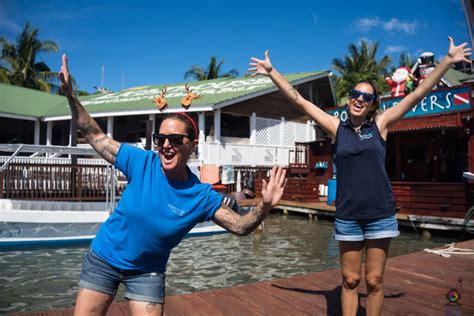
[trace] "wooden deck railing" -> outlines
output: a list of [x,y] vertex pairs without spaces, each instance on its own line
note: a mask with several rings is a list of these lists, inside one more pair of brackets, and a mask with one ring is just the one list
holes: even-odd
[[[103,165],[77,165],[16,163],[8,166],[0,175],[0,198],[13,199],[72,201],[106,201],[108,169],[111,166]],[[462,183],[401,182],[391,182],[395,198],[396,206],[400,208],[400,213],[422,215],[464,218],[467,210],[474,205],[474,184]],[[304,173],[292,174],[291,168],[287,168],[288,180],[283,199],[302,202],[319,202],[319,179],[314,177],[304,177]],[[236,181],[240,172],[241,189],[247,188],[255,192],[256,196],[260,198],[262,179],[268,178],[271,167],[234,167]],[[119,178],[116,184],[116,197],[120,196],[127,183],[125,177],[120,172],[115,171]],[[227,185],[227,193],[237,191],[237,183]]]
[[[68,201],[92,201],[105,200],[108,188],[109,190],[107,179],[108,173],[107,168],[112,169],[105,165],[81,165],[47,164],[11,164],[2,172],[0,172],[0,198],[11,199],[59,200]],[[123,189],[124,185],[119,182],[116,187],[116,194],[119,195]]]
[[464,218],[468,209],[474,205],[474,185],[466,183],[454,183],[410,182],[391,182],[396,204],[400,209],[400,213],[418,215]]

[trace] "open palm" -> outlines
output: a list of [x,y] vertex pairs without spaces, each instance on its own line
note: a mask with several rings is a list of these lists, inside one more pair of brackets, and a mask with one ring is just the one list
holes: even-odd
[[262,200],[264,204],[270,204],[272,207],[276,205],[283,195],[285,184],[286,186],[286,171],[280,166],[277,168],[273,167],[270,174],[270,178],[267,183],[265,180],[262,180]]
[[258,59],[253,57],[250,59],[254,62],[253,63],[249,63],[250,66],[253,66],[247,70],[252,73],[252,76],[256,76],[256,75],[260,74],[268,76],[269,74],[272,70],[272,65],[270,61],[269,55],[269,51],[267,49],[265,52],[265,59],[263,60]]
[[63,54],[62,59],[62,63],[61,70],[59,73],[59,77],[61,84],[61,88],[63,92],[66,96],[69,96],[73,94],[72,80],[69,72],[68,65],[68,59],[66,55],[67,54]]
[[448,36],[449,41],[450,43],[448,53],[448,57],[451,58],[451,59],[453,63],[457,63],[463,61],[471,63],[471,60],[467,58],[471,55],[472,48],[464,48],[469,44],[466,42],[458,46],[455,46],[452,38]]

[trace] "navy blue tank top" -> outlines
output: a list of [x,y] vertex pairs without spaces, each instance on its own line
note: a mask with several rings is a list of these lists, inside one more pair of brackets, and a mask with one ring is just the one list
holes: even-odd
[[386,141],[382,138],[375,122],[365,122],[358,133],[356,132],[349,119],[340,123],[337,130],[335,143],[336,151],[335,163],[337,168],[336,218],[345,219],[371,219],[387,217],[395,214],[395,205],[391,187],[385,167],[386,149]]

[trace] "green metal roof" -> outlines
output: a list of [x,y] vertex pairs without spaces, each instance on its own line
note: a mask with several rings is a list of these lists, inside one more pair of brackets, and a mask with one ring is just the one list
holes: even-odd
[[472,75],[466,74],[460,71],[450,68],[447,72],[443,77],[455,86],[460,85],[465,81],[474,79],[474,75]]
[[[164,112],[182,111],[181,100],[185,94],[184,83],[178,84],[136,87],[113,93],[80,97],[80,101],[89,113],[98,115],[108,113],[122,114],[141,111],[148,112],[157,111],[156,104],[152,102],[154,97],[159,95],[162,88],[166,86],[167,90],[166,97],[168,107]],[[195,93],[201,94],[202,98],[194,100],[188,111],[209,111],[222,105],[235,102],[242,98],[263,94],[277,89],[268,77],[258,76],[256,77],[230,78],[223,78],[189,83],[190,89]],[[40,117],[44,119],[51,119],[70,116],[70,111],[67,101],[64,97],[56,96],[33,90],[15,87],[7,85],[0,85],[0,113],[8,113]],[[295,84],[330,75],[327,71],[289,74],[284,76],[288,81]],[[22,107],[17,106],[22,103]]]
[[64,103],[65,98],[64,97],[36,90],[0,83],[0,113],[10,114],[14,115],[23,116],[41,117],[47,112]]

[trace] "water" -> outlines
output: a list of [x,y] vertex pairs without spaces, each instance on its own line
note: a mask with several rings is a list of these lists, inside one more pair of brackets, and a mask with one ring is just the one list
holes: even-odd
[[[265,233],[241,237],[228,234],[186,239],[173,251],[168,265],[166,294],[171,295],[220,288],[324,270],[339,267],[337,242],[332,240],[333,222],[324,220],[310,222],[301,216],[284,217],[273,213],[265,222]],[[87,247],[78,247],[39,249],[17,251],[0,252],[0,314],[29,311],[36,311],[73,306],[78,288],[77,283],[80,273],[83,255]],[[421,236],[410,232],[402,232],[400,237],[393,239],[390,250],[390,256],[397,256],[439,246],[455,241],[455,237],[447,238],[433,237],[430,241],[423,240]],[[123,288],[120,288],[115,301],[123,301]]]

